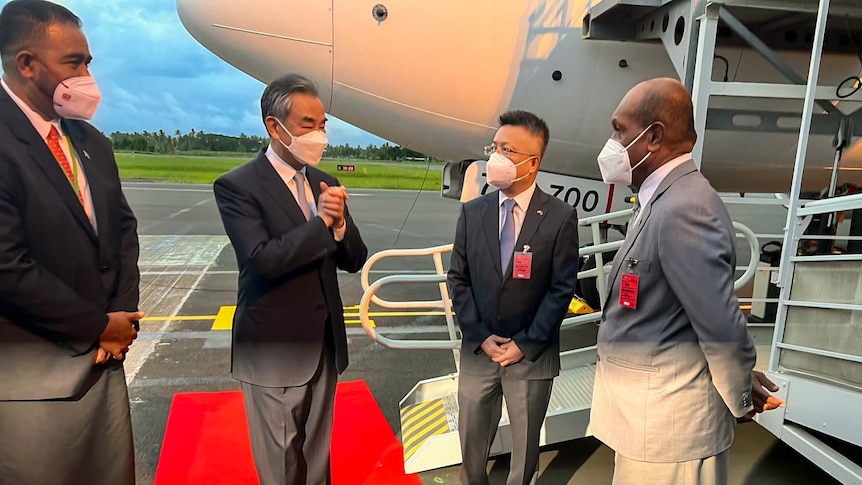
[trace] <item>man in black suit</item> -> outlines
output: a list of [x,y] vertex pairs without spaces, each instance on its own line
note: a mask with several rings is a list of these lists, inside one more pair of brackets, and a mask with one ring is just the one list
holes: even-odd
[[500,127],[486,153],[490,158],[486,166],[488,183],[500,189],[464,204],[458,220],[448,279],[462,335],[462,346],[458,396],[459,408],[459,430],[462,453],[461,481],[466,485],[487,485],[486,464],[502,412],[502,398],[505,397],[511,427],[513,448],[507,485],[528,484],[534,478],[538,462],[540,430],[550,400],[553,378],[560,373],[559,329],[575,290],[579,262],[577,216],[574,208],[538,189],[534,182],[549,139],[547,125],[533,113],[512,110],[500,116]]
[[99,91],[87,68],[91,57],[78,17],[64,7],[41,0],[12,0],[0,11],[0,54],[4,70],[0,92],[0,384],[0,483],[20,485],[83,483],[134,484],[134,459],[129,403],[122,360],[137,333],[139,287],[137,222],[123,195],[111,146],[106,138],[85,120],[92,116],[99,102]]
[[242,382],[254,457],[262,485],[329,484],[330,480],[329,446],[337,373],[343,372],[348,362],[346,335],[336,270],[360,271],[368,252],[346,207],[347,193],[335,178],[315,168],[326,146],[325,111],[312,82],[302,76],[290,75],[275,80],[265,89],[261,101],[262,116],[271,139],[270,146],[255,159],[223,175],[215,182],[214,191],[225,230],[233,245],[240,270],[238,300],[232,335],[232,376]]

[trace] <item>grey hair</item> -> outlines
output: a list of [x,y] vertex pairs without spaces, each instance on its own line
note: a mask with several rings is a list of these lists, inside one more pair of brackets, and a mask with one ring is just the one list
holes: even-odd
[[305,77],[297,74],[288,74],[273,81],[267,86],[262,95],[261,100],[261,113],[264,124],[267,117],[272,116],[280,120],[284,120],[290,112],[292,102],[291,95],[298,92],[311,94],[318,97],[317,87],[312,81]]

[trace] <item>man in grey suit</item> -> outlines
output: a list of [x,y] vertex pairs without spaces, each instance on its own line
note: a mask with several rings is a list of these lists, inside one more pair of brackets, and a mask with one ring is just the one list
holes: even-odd
[[458,394],[459,410],[459,431],[462,453],[461,482],[466,485],[484,485],[488,483],[486,467],[490,449],[501,417],[503,396],[506,400],[511,427],[513,450],[507,485],[523,485],[531,482],[537,470],[540,432],[551,394],[553,378],[559,374],[559,329],[575,290],[579,262],[578,251],[577,213],[574,208],[540,190],[534,182],[549,139],[547,125],[533,113],[512,110],[500,116],[500,126],[491,145],[484,151],[490,158],[486,167],[488,182],[500,189],[463,204],[458,221],[448,280],[462,335],[462,347]]
[[598,356],[591,420],[592,434],[616,451],[614,484],[656,484],[723,484],[727,481],[728,449],[733,442],[735,421],[752,410],[751,376],[756,354],[733,288],[735,261],[735,232],[723,202],[695,166],[690,153],[696,140],[691,99],[681,82],[665,78],[639,83],[623,98],[612,119],[613,134],[598,158],[604,182],[629,184],[638,194],[639,209],[633,217],[624,244],[616,255],[610,278],[610,292],[599,329]]
[[324,108],[311,81],[299,75],[288,75],[269,83],[260,101],[263,120],[271,138],[270,146],[253,160],[221,176],[213,186],[222,221],[236,253],[239,269],[239,293],[232,334],[232,376],[242,382],[253,452],[261,485],[321,485],[331,483],[329,450],[337,376],[348,364],[346,333],[336,270],[355,272],[363,266],[368,252],[345,204],[348,195],[335,178],[314,167],[319,162],[326,145]]

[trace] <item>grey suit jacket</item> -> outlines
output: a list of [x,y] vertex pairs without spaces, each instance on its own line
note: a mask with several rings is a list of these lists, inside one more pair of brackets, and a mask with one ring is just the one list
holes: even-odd
[[499,240],[499,194],[494,191],[464,204],[458,220],[448,279],[454,306],[462,334],[461,372],[476,375],[494,375],[500,367],[481,350],[481,343],[492,334],[513,339],[525,355],[525,359],[506,368],[507,375],[528,379],[548,379],[558,375],[560,367],[559,352],[559,328],[575,290],[579,263],[578,249],[577,213],[574,208],[536,188],[525,215],[525,219],[515,245],[515,250],[520,252],[527,243],[532,251],[532,271],[530,280],[512,278],[512,261],[505,270],[501,268]]
[[[735,419],[752,410],[750,374],[757,356],[732,286],[736,261],[734,230],[729,216],[717,193],[690,161],[672,170],[659,186],[637,225],[631,228],[625,242],[615,258],[610,281],[610,292],[598,336],[598,360],[590,425],[594,435],[622,455],[635,460],[654,462],[678,462],[714,456],[728,448],[733,442]],[[620,286],[624,274],[636,275],[638,279],[636,309],[624,308],[620,303]]]

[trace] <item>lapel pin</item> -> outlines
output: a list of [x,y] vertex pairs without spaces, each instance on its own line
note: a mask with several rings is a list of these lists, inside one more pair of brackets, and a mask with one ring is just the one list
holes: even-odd
[[525,244],[523,247],[523,253],[526,253],[530,251],[531,247],[529,244]]
[[540,216],[543,216],[544,215],[544,211],[540,209],[541,210],[537,210],[537,214]]
[[86,150],[82,150],[83,154],[84,154],[85,158],[90,159],[90,157],[87,151]]

